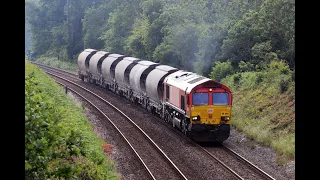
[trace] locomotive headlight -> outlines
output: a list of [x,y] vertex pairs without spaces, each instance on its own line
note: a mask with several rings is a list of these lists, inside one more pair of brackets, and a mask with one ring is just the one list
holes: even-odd
[[228,121],[230,120],[230,117],[228,116],[223,116],[222,115],[221,120]]
[[200,121],[200,116],[199,115],[197,116],[192,117],[192,120],[195,121]]

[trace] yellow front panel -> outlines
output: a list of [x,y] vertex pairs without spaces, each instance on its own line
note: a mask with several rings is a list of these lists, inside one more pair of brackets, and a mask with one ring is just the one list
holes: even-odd
[[[221,106],[221,105],[206,105],[202,106],[191,106],[190,116],[191,120],[191,123],[196,124],[220,124],[221,118],[221,116],[229,116],[230,118],[230,120],[222,124],[230,124],[231,118],[231,109],[232,109],[230,105]],[[192,121],[192,117],[198,116],[199,115],[200,117],[200,121]]]

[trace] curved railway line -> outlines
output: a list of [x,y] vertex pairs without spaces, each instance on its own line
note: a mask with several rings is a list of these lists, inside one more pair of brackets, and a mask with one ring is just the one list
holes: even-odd
[[[178,168],[168,157],[158,145],[138,126],[127,116],[120,110],[116,107],[93,92],[89,90],[82,86],[72,82],[64,78],[49,72],[46,72],[50,75],[68,82],[86,91],[102,101],[107,105],[111,107],[124,118],[122,119],[118,116],[117,120],[109,118],[104,112],[111,112],[108,110],[102,110],[98,106],[91,102],[85,97],[75,90],[68,87],[70,89],[88,102],[100,112],[117,130],[128,144],[132,150],[137,156],[145,168],[152,179],[187,179],[185,176]],[[158,154],[160,154],[166,162],[162,161],[161,163],[161,158],[156,157],[154,150],[158,151]],[[159,170],[161,171],[164,170],[169,174],[160,173]],[[148,154],[154,155],[149,157]],[[65,83],[59,83],[62,84],[65,86]],[[122,123],[119,123],[121,119]],[[148,143],[145,143],[146,139]],[[167,168],[171,166],[173,168]],[[93,99],[92,97],[89,99]],[[150,172],[153,171],[154,173]],[[157,164],[157,166],[154,165]]]
[[[99,96],[95,93],[91,92],[93,95],[91,99],[95,96],[95,98],[99,97],[100,101],[102,101],[116,111],[119,111],[121,115],[126,122],[130,122],[132,128],[123,129],[121,133],[121,124],[117,125],[111,121],[109,117],[105,115],[104,110],[97,110],[101,113],[108,119],[119,132],[123,138],[128,144],[136,155],[148,173],[151,179],[194,179],[195,177],[190,175],[186,175],[182,173],[184,171],[177,168],[181,166],[175,164],[168,156],[157,144],[156,139],[154,141],[130,118],[109,102]],[[201,146],[187,138],[184,137],[182,133],[178,133],[173,127],[163,121],[159,118],[150,114],[155,119],[164,125],[168,127],[171,131],[179,136],[192,145],[198,151],[202,151],[202,157],[205,158],[206,157],[211,159],[214,163],[218,163],[230,173],[234,179],[275,179],[261,169],[238,154],[229,148],[223,145],[213,146]],[[161,154],[162,158],[166,158],[166,163],[163,162],[163,164],[168,164],[162,168],[166,168],[166,174],[171,176],[163,177],[158,174],[165,174],[158,171],[165,170],[158,166],[162,163],[155,161],[156,165],[148,160],[151,165],[149,164],[150,167],[157,167],[148,169],[148,163],[144,162],[143,158],[148,159],[147,157],[140,157],[138,154],[138,150],[134,150],[134,143],[131,144],[129,141],[130,137],[126,138],[125,135],[127,132],[124,131],[129,131],[131,136],[132,137],[132,130],[133,128],[138,129],[144,137],[138,138],[130,138],[133,140],[140,140],[142,144],[141,139],[148,139],[149,142],[153,147],[141,148],[145,150],[148,149],[156,149],[157,152]],[[70,86],[77,87],[81,86],[75,83],[81,82],[77,74],[43,65],[38,63],[33,63],[42,68],[50,75],[66,82],[69,84],[68,89],[75,91]],[[59,74],[67,78],[64,78],[54,74],[55,73]],[[86,88],[82,87],[84,90],[85,88],[87,92],[91,91]],[[81,97],[81,95],[76,92],[75,93]],[[89,102],[92,106],[96,106],[95,105]],[[157,159],[153,157],[149,159],[151,159]],[[98,86],[93,86],[96,88]],[[147,143],[143,143],[144,144],[149,144]],[[63,83],[64,85],[67,83]],[[169,169],[168,167],[172,167]]]

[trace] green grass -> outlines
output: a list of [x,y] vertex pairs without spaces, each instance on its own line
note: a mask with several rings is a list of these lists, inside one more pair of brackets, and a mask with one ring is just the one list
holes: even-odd
[[54,57],[40,57],[35,60],[35,62],[41,63],[45,65],[62,69],[73,72],[77,72],[77,61],[66,61],[58,60],[58,58]]
[[72,98],[66,95],[63,89],[42,71],[32,64],[26,62],[25,75],[25,176],[32,179],[120,179],[120,175],[116,172],[114,162],[109,159],[106,155],[103,148],[107,144],[94,133],[93,129],[83,114],[83,108],[79,105],[75,105]]
[[235,74],[228,76],[220,81],[230,87],[233,93],[233,98],[232,125],[240,131],[244,132],[246,136],[264,145],[269,146],[275,149],[278,157],[277,160],[279,164],[283,164],[291,160],[295,160],[295,83],[292,79],[291,71],[281,62],[272,62],[267,69],[261,72],[246,72]]

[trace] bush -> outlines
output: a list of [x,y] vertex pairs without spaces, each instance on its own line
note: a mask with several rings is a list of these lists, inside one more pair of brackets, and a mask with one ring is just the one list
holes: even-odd
[[253,71],[254,69],[254,65],[252,63],[248,62],[240,61],[238,66],[240,71],[240,72],[244,72]]
[[234,70],[232,66],[230,61],[226,62],[221,62],[217,61],[216,63],[215,61],[215,66],[213,67],[211,72],[209,76],[210,76],[210,78],[217,81],[222,81],[220,80],[224,78],[228,75],[230,75],[234,73]]
[[243,88],[247,89],[251,89],[255,87],[256,86],[257,72],[244,72],[246,73],[241,73],[241,78],[240,83]]
[[289,76],[282,75],[279,82],[279,90],[281,94],[287,91],[289,87],[290,80]]
[[291,70],[290,69],[287,63],[284,61],[283,60],[277,61],[273,60],[275,61],[271,61],[269,65],[269,71],[278,71],[282,74],[289,74]]
[[236,73],[235,75],[234,73],[233,80],[234,85],[239,85],[240,80],[241,78],[241,74],[240,73]]
[[265,76],[263,72],[256,72],[256,84],[258,84],[262,82],[263,82],[263,80]]

